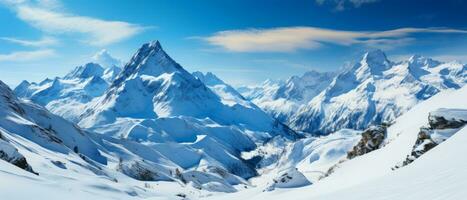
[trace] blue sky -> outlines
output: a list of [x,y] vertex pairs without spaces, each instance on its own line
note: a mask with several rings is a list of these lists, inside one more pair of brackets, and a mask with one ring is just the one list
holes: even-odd
[[355,59],[366,50],[377,48],[383,49],[391,59],[400,59],[413,54],[419,54],[443,60],[459,60],[467,64],[467,2],[460,0],[322,0],[287,1],[271,0],[227,0],[223,1],[207,0],[200,1],[151,0],[124,1],[96,0],[0,0],[0,79],[13,87],[22,80],[39,81],[47,77],[62,76],[75,66],[91,61],[94,54],[104,49],[125,63],[142,43],[157,39],[172,57],[190,71],[212,71],[228,83],[239,85],[260,83],[268,78],[283,79],[309,70],[330,71],[340,68],[347,62]]

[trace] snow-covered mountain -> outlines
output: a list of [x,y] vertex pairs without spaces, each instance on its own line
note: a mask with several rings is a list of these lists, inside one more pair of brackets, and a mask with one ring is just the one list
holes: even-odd
[[[413,56],[409,60],[397,63],[389,61],[381,50],[366,53],[360,62],[340,73],[309,72],[300,77],[293,77],[286,81],[268,81],[259,87],[241,89],[242,94],[213,74],[199,72],[189,73],[165,52],[158,41],[143,44],[123,69],[114,66],[106,68],[94,63],[79,66],[62,78],[47,79],[39,83],[22,82],[13,92],[0,81],[0,167],[0,179],[14,180],[8,185],[0,181],[0,192],[8,198],[28,197],[32,194],[37,197],[45,197],[43,192],[53,192],[60,198],[76,199],[101,197],[102,199],[181,198],[245,199],[286,198],[290,195],[298,198],[341,199],[345,194],[354,199],[366,197],[362,185],[390,196],[394,191],[385,190],[388,185],[398,185],[391,181],[393,177],[411,187],[420,187],[409,182],[406,177],[420,181],[426,176],[432,182],[444,173],[428,173],[420,163],[431,164],[430,170],[437,171],[443,168],[437,162],[446,162],[454,166],[448,175],[464,172],[466,162],[461,159],[448,160],[437,154],[454,154],[453,149],[460,148],[467,119],[466,90],[466,66],[455,62],[443,63],[419,56]],[[299,135],[270,114],[292,125],[297,129],[317,133],[331,133],[326,135]],[[367,126],[392,119],[394,124],[385,124],[379,127]],[[27,194],[19,193],[16,187],[31,191]],[[340,127],[354,127],[365,131],[346,129]],[[432,188],[433,194],[439,194],[440,190]],[[416,192],[415,197],[424,195]]]
[[[254,104],[246,100],[230,86],[211,73],[204,74],[197,72],[191,74],[166,54],[157,40],[143,45],[115,78],[108,82],[105,80],[107,70],[93,63],[78,67],[64,77],[37,84],[22,84],[16,88],[15,92],[25,98],[29,98],[34,102],[44,105],[53,112],[77,123],[91,133],[97,133],[93,139],[110,154],[118,156],[118,171],[139,180],[176,180],[191,184],[198,188],[215,191],[231,192],[236,191],[234,185],[245,184],[246,179],[257,175],[256,160],[247,160],[242,157],[241,152],[254,150],[257,146],[275,137],[293,140],[302,137],[264,112]],[[103,84],[92,84],[93,86],[102,85],[96,92],[78,84],[97,80]],[[127,150],[137,155],[126,155]],[[80,96],[90,96],[86,100]]]
[[21,98],[29,99],[38,104],[44,106],[51,111],[72,121],[77,122],[78,119],[69,114],[80,110],[83,106],[94,98],[102,95],[107,89],[116,76],[121,71],[121,67],[113,66],[109,68],[104,68],[95,63],[87,63],[87,64],[74,68],[73,70],[63,77],[57,77],[53,79],[46,79],[39,83],[29,83],[28,81],[24,81],[15,88],[14,92]]
[[330,84],[335,75],[335,72],[327,72],[309,71],[300,76],[293,76],[284,82],[267,80],[261,86],[250,88],[239,88],[244,96],[256,104],[268,113],[282,122],[286,122],[296,110],[300,108],[300,106],[308,102]]
[[[34,196],[41,199],[53,192],[54,198],[67,197],[71,199],[81,199],[85,196],[94,197],[98,196],[104,199],[129,199],[160,195],[176,197],[175,195],[183,191],[192,196],[200,190],[229,192],[238,191],[232,186],[241,184],[246,187],[248,183],[242,178],[232,174],[221,166],[214,157],[209,157],[202,151],[196,149],[197,145],[203,146],[203,142],[192,145],[187,145],[174,143],[146,144],[123,138],[114,138],[84,130],[62,118],[51,113],[39,105],[18,99],[6,85],[0,82],[0,164],[2,169],[0,175],[4,181],[0,181],[1,190],[5,198],[18,199]],[[245,136],[239,136],[238,130],[225,130],[221,127],[203,128],[207,138],[217,135],[228,141],[236,142],[237,148],[249,148],[248,145],[255,145]],[[224,156],[234,152],[230,146],[217,146],[219,149],[205,149],[213,151],[217,155]],[[232,171],[247,173],[241,170],[245,165],[238,164]],[[150,189],[153,187],[173,188],[163,192]],[[25,193],[18,192],[18,187],[29,192]],[[169,181],[165,183],[153,184],[155,181]],[[226,157],[222,159],[229,161],[235,158]],[[253,168],[249,173],[255,173]],[[240,144],[246,140],[247,144]]]
[[360,61],[351,67],[339,73],[333,79],[334,73],[321,73],[313,72],[307,73],[301,77],[292,77],[286,83],[268,81],[260,87],[250,88],[241,88],[242,94],[269,113],[281,120],[295,130],[308,132],[316,134],[327,134],[343,128],[364,129],[372,124],[379,124],[385,121],[392,121],[418,103],[429,98],[440,91],[452,88],[456,89],[462,87],[467,81],[467,66],[457,62],[444,63],[416,55],[405,61],[399,62],[393,62],[387,59],[385,53],[380,50],[375,50],[366,53],[362,56]]
[[409,60],[397,63],[389,61],[381,50],[376,50],[364,54],[361,61],[349,69],[339,74],[323,91],[304,106],[290,118],[289,123],[295,129],[311,132],[328,133],[342,128],[363,129],[372,124],[379,124],[385,121],[392,121],[418,103],[429,98],[440,91],[451,88],[458,89],[467,83],[467,66],[456,62],[443,63],[419,56],[412,56]]
[[[264,132],[268,135],[254,135],[255,138],[260,139],[264,136],[268,138],[276,135],[288,135],[283,131],[287,128],[276,121],[254,105],[236,100],[232,101],[224,95],[219,95],[208,87],[198,78],[189,73],[167,55],[158,42],[154,41],[143,45],[128,63],[103,96],[92,102],[81,116],[80,125],[88,128],[106,125],[116,122],[118,118],[151,119],[185,116],[201,119],[208,118],[222,125],[236,125],[242,128]],[[225,93],[235,96],[234,91],[229,85],[231,91],[227,88]],[[242,96],[237,96],[240,101]]]

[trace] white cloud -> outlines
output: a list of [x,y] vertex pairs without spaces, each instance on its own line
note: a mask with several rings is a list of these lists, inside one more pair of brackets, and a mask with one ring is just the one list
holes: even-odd
[[0,39],[3,40],[14,43],[19,44],[24,46],[41,47],[54,45],[58,44],[58,40],[54,39],[56,38],[48,37],[44,37],[38,40],[27,40],[15,38],[7,37],[1,37]]
[[0,62],[19,62],[35,60],[46,58],[56,55],[54,50],[50,49],[42,49],[44,50],[26,51],[19,51],[8,54],[0,54]]
[[19,18],[34,27],[49,34],[82,34],[84,37],[84,42],[93,45],[102,46],[118,42],[133,36],[143,31],[146,28],[139,25],[121,21],[110,21],[84,16],[75,15],[64,11],[60,10],[61,6],[60,2],[55,0],[27,1],[25,0],[21,1],[3,0],[4,4],[12,8],[16,13]]
[[278,27],[280,28],[260,29],[232,30],[218,32],[208,37],[200,38],[212,45],[217,46],[229,51],[238,52],[289,52],[301,49],[316,49],[328,43],[346,46],[358,44],[373,47],[386,49],[392,47],[403,46],[411,43],[414,39],[409,37],[411,34],[422,33],[450,33],[467,34],[466,30],[439,28],[403,28],[385,31],[348,31],[318,28],[316,27]]
[[102,50],[96,53],[92,58],[94,61],[104,67],[111,67],[113,66],[122,67],[122,63],[121,60],[117,59],[110,55],[108,51],[106,49],[102,49]]

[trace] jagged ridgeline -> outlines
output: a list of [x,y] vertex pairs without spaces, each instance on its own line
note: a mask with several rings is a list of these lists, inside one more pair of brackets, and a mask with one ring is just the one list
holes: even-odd
[[[39,83],[22,82],[15,90],[15,94],[50,109],[54,114],[59,115],[73,122],[90,134],[89,139],[98,146],[93,150],[106,152],[104,158],[109,164],[98,164],[98,173],[107,174],[107,170],[122,173],[135,179],[147,181],[180,181],[184,184],[194,184],[197,188],[218,191],[236,191],[233,185],[246,184],[245,180],[258,174],[256,166],[258,156],[254,161],[242,158],[242,152],[252,151],[264,143],[276,137],[292,141],[302,137],[246,99],[233,88],[211,73],[204,74],[200,72],[189,73],[165,52],[157,40],[143,45],[123,67],[115,66],[103,67],[96,63],[90,63],[77,67],[65,76],[45,80]],[[70,146],[71,152],[80,155],[89,148]],[[91,157],[82,157],[86,161],[93,162]],[[219,186],[213,189],[212,184]],[[112,180],[116,177],[108,175]]]
[[295,130],[308,132],[321,135],[331,133],[346,128],[363,130],[370,126],[392,121],[420,102],[429,98],[441,91],[452,89],[459,89],[467,83],[467,66],[458,62],[442,62],[417,55],[412,56],[407,60],[396,62],[390,61],[382,50],[375,50],[363,54],[356,64],[336,73],[310,71],[300,77],[294,76],[284,82],[278,81],[267,81],[261,86],[250,88],[239,88],[244,96]]

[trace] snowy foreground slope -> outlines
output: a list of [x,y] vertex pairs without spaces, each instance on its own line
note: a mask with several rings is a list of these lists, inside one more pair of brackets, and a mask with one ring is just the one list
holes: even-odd
[[[417,138],[420,128],[427,125],[430,111],[436,111],[431,114],[438,114],[446,109],[437,110],[442,108],[464,109],[461,117],[467,121],[467,86],[457,90],[449,90],[442,92],[427,100],[417,105],[397,119],[393,125],[388,128],[385,144],[382,148],[336,165],[334,172],[327,177],[309,186],[291,189],[278,189],[264,193],[263,188],[252,189],[229,195],[216,196],[210,199],[370,199],[464,199],[467,194],[467,159],[458,153],[467,151],[465,144],[467,140],[467,127],[459,128],[453,136],[424,154],[412,163],[401,168],[393,170],[394,167],[404,160],[411,152]],[[450,115],[459,116],[455,110],[451,112],[446,112],[445,116]]]

